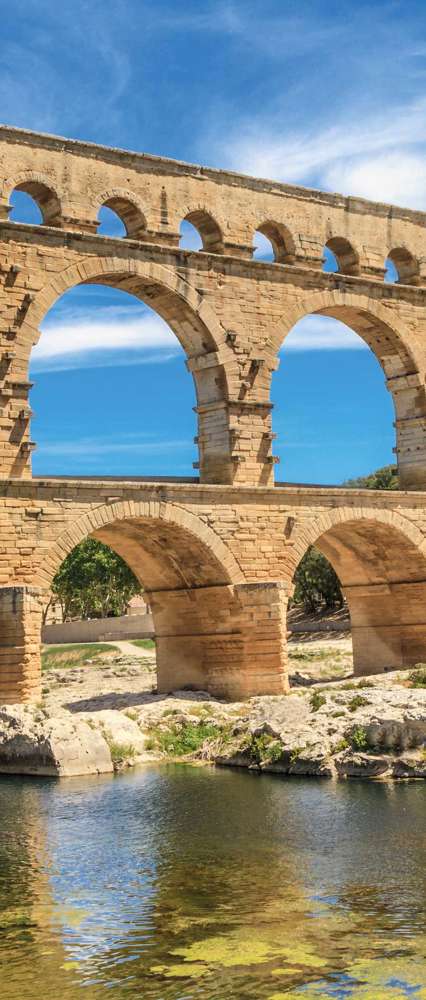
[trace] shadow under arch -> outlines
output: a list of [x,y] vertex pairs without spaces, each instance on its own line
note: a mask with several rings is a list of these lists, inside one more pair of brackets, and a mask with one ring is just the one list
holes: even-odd
[[[349,293],[334,289],[313,294],[301,300],[298,305],[283,313],[270,336],[271,347],[277,353],[295,324],[308,315],[327,316],[342,322],[355,331],[372,351],[381,366],[386,378],[386,385],[392,396],[396,418],[396,449],[401,488],[426,489],[426,457],[423,440],[426,429],[426,392],[420,373],[423,367],[423,358],[417,356],[417,349],[408,343],[407,332],[388,307],[362,294]],[[413,444],[413,429],[417,439]]]
[[426,539],[420,530],[401,514],[360,503],[358,507],[349,505],[325,512],[303,528],[303,534],[295,535],[294,557],[294,570],[309,547],[313,544],[327,559],[337,574],[348,605],[351,621],[355,674],[362,675],[409,667],[424,661],[426,654]]
[[144,587],[153,616],[157,649],[158,691],[165,692],[184,687],[200,688],[225,697],[232,693],[232,685],[240,682],[234,656],[227,663],[226,644],[235,645],[236,637],[241,631],[239,595],[235,585],[243,581],[242,572],[233,554],[215,532],[190,512],[167,502],[148,501],[144,502],[123,501],[101,507],[75,519],[58,538],[50,550],[43,553],[37,575],[37,583],[48,590],[55,573],[69,552],[86,537],[91,536],[108,545],[124,559]]

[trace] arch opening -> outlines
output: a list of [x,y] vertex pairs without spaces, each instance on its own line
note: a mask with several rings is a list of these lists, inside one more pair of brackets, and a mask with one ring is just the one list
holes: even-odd
[[[357,516],[348,508],[334,518],[333,513],[324,515],[325,525],[311,527],[308,550],[303,543],[303,554],[295,574],[295,595],[300,597],[302,588],[297,586],[307,563],[308,589],[314,590],[313,577],[317,579],[320,598],[318,602],[318,617],[328,617],[351,629],[353,649],[353,668],[356,675],[379,673],[411,667],[424,659],[426,648],[426,558],[423,538],[411,524],[389,512],[378,514],[370,509]],[[339,610],[339,591],[347,607],[347,615],[342,617]],[[325,598],[330,593],[329,608]]]
[[11,207],[10,220],[14,222],[20,222],[35,225],[46,225],[56,227],[62,226],[61,209],[59,199],[55,192],[40,181],[32,180],[24,180],[16,185],[10,194],[9,203]]
[[98,235],[109,236],[116,238],[125,238],[138,239],[144,236],[146,229],[146,221],[144,215],[135,203],[121,196],[116,195],[106,199],[98,211]]
[[334,273],[338,272],[344,274],[351,275],[355,275],[359,274],[359,258],[351,244],[347,239],[340,237],[332,237],[326,243],[324,247],[323,268],[324,272]]
[[385,261],[385,270],[384,281],[388,283],[418,284],[419,278],[419,269],[418,262],[414,256],[405,248],[395,248],[390,251]]
[[[59,298],[41,325],[41,336],[30,357],[30,373],[35,382],[30,399],[36,415],[32,428],[38,446],[32,461],[35,474],[162,475],[193,476],[192,462],[196,457],[193,441],[196,430],[194,411],[196,400],[194,381],[184,365],[184,352],[170,325],[156,312],[125,291],[93,283],[78,286]],[[27,426],[20,420],[19,431],[24,432]]]
[[393,397],[387,391],[382,369],[374,351],[355,330],[357,326],[346,312],[331,316],[322,310],[297,322],[285,340],[281,351],[280,368],[273,376],[271,393],[274,406],[273,428],[278,440],[273,450],[281,460],[279,480],[283,481],[329,485],[340,484],[392,463],[394,459],[393,448],[395,442]]
[[203,209],[188,212],[181,223],[180,230],[180,246],[182,249],[195,250],[201,250],[211,253],[223,253],[223,238],[221,230],[219,226],[212,216]]
[[[275,415],[275,431],[289,435],[293,449],[287,457],[295,468],[296,444],[291,439],[297,437],[297,449],[304,443],[301,432],[306,424],[306,412],[311,414],[311,427],[316,427],[316,434],[306,438],[308,450],[304,467],[291,470],[291,476],[284,467],[282,478],[286,480],[334,484],[368,473],[393,462],[392,448],[396,448],[400,489],[424,489],[426,482],[426,464],[423,435],[426,424],[426,393],[419,374],[422,363],[391,311],[366,297],[334,291],[312,296],[303,307],[291,311],[277,327],[271,339],[279,351],[281,344],[287,371],[294,377],[286,383],[284,397],[282,375],[273,376],[274,404],[279,403],[282,413]],[[346,450],[338,469],[327,470],[351,413],[354,419],[353,430],[345,445]],[[321,426],[321,418],[327,416],[329,429],[328,440]],[[339,321],[334,327],[339,336],[333,337],[329,319]],[[287,429],[281,423],[285,406],[287,413]],[[338,380],[337,359],[344,375]],[[322,473],[319,457],[325,456]],[[294,413],[288,412],[293,396],[293,401]],[[307,475],[309,466],[316,473]],[[361,349],[365,344],[371,353]],[[383,372],[374,364],[376,359]],[[321,451],[317,446],[321,440]]]
[[293,263],[295,258],[295,252],[294,241],[287,227],[283,225],[270,220],[268,220],[258,226],[253,238],[253,259],[270,262],[274,261],[278,263]]
[[229,663],[216,650],[226,650],[226,644],[235,645],[235,638],[241,626],[239,600],[231,584],[239,571],[229,551],[212,530],[201,524],[195,516],[171,506],[153,503],[139,504],[124,503],[102,508],[72,524],[43,561],[39,573],[44,588],[50,587],[63,566],[64,551],[74,555],[79,535],[84,545],[98,543],[117,555],[140,586],[151,612],[156,644],[158,679],[158,690],[163,692],[184,688],[209,690],[228,695],[230,683],[239,683],[238,676],[232,677],[234,660]]

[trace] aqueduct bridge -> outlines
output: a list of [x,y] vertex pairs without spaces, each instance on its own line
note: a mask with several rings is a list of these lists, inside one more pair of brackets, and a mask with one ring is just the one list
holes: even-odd
[[[74,545],[92,534],[123,555],[149,594],[157,633],[159,690],[193,684],[229,698],[286,691],[286,608],[295,568],[307,547],[315,542],[336,569],[348,600],[353,630],[355,672],[366,673],[410,665],[426,658],[426,216],[422,213],[167,160],[4,127],[0,129],[0,497],[0,702],[24,701],[39,698],[41,610],[55,572]],[[170,325],[184,349],[197,394],[199,476],[193,481],[171,482],[48,479],[32,478],[28,363],[45,313],[66,290],[90,281],[129,291],[157,311]],[[270,384],[283,340],[296,321],[311,312],[343,320],[365,340],[381,364],[395,407],[396,451],[402,490],[394,493],[275,485]],[[28,225],[8,221],[11,192],[18,189],[29,193],[39,205],[44,224]],[[117,212],[127,229],[124,240],[97,235],[97,214],[103,204]],[[178,248],[180,220],[193,222],[204,245],[199,253]],[[264,232],[274,247],[274,262],[252,260],[253,232]],[[336,254],[339,273],[323,273],[322,261],[325,244]],[[400,281],[384,284],[384,260],[392,258]]]

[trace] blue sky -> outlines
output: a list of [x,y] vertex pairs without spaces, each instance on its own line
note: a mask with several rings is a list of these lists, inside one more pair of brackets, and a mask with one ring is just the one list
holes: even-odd
[[[426,209],[426,18],[422,2],[283,2],[279,0],[188,0],[184,5],[172,0],[62,0],[18,0],[11,6],[3,1],[0,70],[0,105],[4,123],[208,164]],[[191,474],[196,452],[191,439],[196,432],[193,388],[178,343],[159,318],[124,293],[86,286],[67,294],[48,314],[32,363],[34,420],[32,434],[39,445],[32,462],[35,473],[132,474]],[[277,477],[292,481],[339,482],[393,460],[392,404],[376,360],[353,333],[330,319],[307,317],[289,337],[273,384],[275,447],[282,460]],[[12,217],[30,220],[22,196]],[[114,232],[105,212],[104,231]]]

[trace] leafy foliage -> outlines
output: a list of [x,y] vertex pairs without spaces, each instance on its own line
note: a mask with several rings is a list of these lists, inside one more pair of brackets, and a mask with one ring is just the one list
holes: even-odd
[[391,465],[387,465],[366,476],[347,480],[343,485],[349,488],[359,489],[384,490],[395,490],[399,489],[399,483],[397,466]]
[[[296,571],[294,579],[295,585],[293,604],[303,603],[307,611],[314,612],[322,609],[330,610],[336,607],[342,607],[344,602],[339,580],[333,568],[325,557],[314,547],[310,547],[305,554]],[[348,480],[343,485],[350,489],[393,490],[399,490],[398,471],[396,466],[390,465],[381,468],[366,476]]]
[[63,562],[53,581],[52,592],[61,605],[63,621],[78,618],[83,619],[123,615],[132,596],[141,592],[140,584],[123,559],[107,546],[93,538],[87,538],[73,549]]
[[301,560],[295,574],[295,587],[293,600],[295,604],[303,603],[307,611],[314,612],[322,608],[329,609],[343,606],[343,597],[338,577],[328,560],[314,547],[310,547]]

